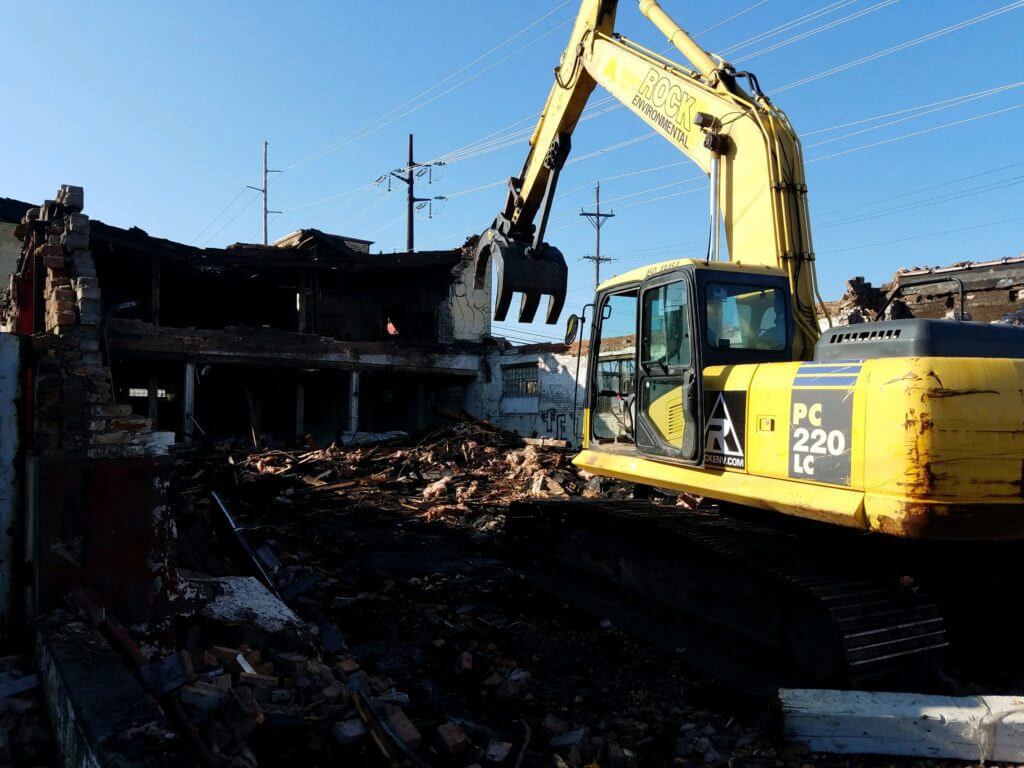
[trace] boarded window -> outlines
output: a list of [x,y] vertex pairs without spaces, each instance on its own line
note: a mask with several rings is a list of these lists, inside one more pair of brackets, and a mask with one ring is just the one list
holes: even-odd
[[503,366],[502,377],[502,394],[506,397],[516,397],[537,396],[539,392],[539,376],[537,363]]

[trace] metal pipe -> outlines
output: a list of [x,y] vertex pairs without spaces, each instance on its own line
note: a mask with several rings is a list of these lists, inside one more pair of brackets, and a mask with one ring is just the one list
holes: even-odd
[[639,11],[648,18],[668,39],[696,68],[709,82],[713,75],[719,68],[717,62],[700,46],[694,41],[692,37],[661,8],[656,0],[639,0]]
[[711,230],[710,247],[711,251],[709,260],[716,262],[720,260],[720,233],[721,225],[720,220],[721,212],[719,195],[721,154],[712,151],[711,156],[710,183],[710,208]]

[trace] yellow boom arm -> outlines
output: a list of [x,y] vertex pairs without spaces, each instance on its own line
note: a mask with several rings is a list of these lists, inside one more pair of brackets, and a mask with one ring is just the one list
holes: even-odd
[[[543,235],[558,173],[568,154],[571,135],[596,84],[603,87],[712,177],[731,262],[781,267],[789,274],[797,328],[794,352],[799,357],[809,357],[819,334],[815,306],[817,294],[801,144],[785,115],[761,92],[755,77],[706,52],[652,0],[639,0],[640,9],[696,69],[684,67],[613,32],[616,0],[583,0],[570,40],[555,74],[555,81],[530,142],[531,148],[520,177],[511,179],[505,207],[480,240],[476,274],[481,285],[491,256],[499,262],[497,319],[504,319],[513,291],[523,292],[520,321],[531,321],[541,293],[549,294],[548,322],[556,321],[564,298],[567,273],[560,253],[543,243]],[[736,80],[746,77],[753,95],[740,88]]]

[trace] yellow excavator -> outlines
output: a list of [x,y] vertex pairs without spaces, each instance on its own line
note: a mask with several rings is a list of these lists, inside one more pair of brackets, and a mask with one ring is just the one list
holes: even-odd
[[[520,176],[510,179],[505,205],[477,245],[476,279],[481,288],[492,261],[497,267],[496,320],[505,319],[514,293],[522,293],[519,321],[530,322],[543,295],[548,295],[547,322],[556,323],[565,302],[567,272],[564,257],[543,240],[559,174],[570,152],[571,137],[589,97],[598,83],[701,168],[710,179],[710,228],[707,258],[674,260],[636,269],[602,283],[594,299],[579,467],[602,477],[702,496],[726,507],[772,511],[839,527],[915,540],[997,541],[1024,540],[1024,333],[1015,328],[949,320],[889,320],[820,330],[815,269],[801,143],[785,114],[771,102],[754,76],[705,51],[653,0],[639,0],[639,8],[694,68],[682,66],[614,32],[616,0],[583,0]],[[833,633],[842,658],[828,662],[831,675],[842,665],[852,680],[855,665],[887,670],[906,657],[928,655],[948,644],[941,618],[922,597],[878,624],[860,618]],[[816,579],[829,590],[850,582],[848,570],[823,576],[811,570],[782,579],[826,612],[808,584]],[[777,534],[762,528],[749,542],[713,545],[753,564]],[[581,548],[574,556],[621,578],[627,570],[620,552],[602,566]],[[816,533],[773,548],[800,560]],[[857,589],[879,588],[887,601],[910,597],[889,581]],[[686,547],[711,535],[688,522]],[[779,631],[793,639],[808,622],[795,619]],[[777,575],[784,567],[777,557],[759,566]],[[717,519],[711,524],[737,538],[744,535]],[[747,534],[766,518],[743,520]],[[595,515],[591,509],[575,517],[583,525]],[[863,560],[849,567],[865,576]],[[895,627],[914,624],[909,634]]]

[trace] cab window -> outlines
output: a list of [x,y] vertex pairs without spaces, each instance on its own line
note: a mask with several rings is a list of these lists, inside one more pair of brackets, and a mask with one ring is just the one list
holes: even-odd
[[591,426],[592,438],[599,444],[633,444],[633,417],[635,370],[634,361],[638,299],[636,289],[610,295],[602,301],[596,347],[591,353],[596,355],[592,396]]
[[706,287],[707,311],[707,342],[713,349],[731,349],[777,351],[785,350],[787,338],[786,328],[787,318],[784,292],[777,288],[711,282]]
[[685,282],[679,281],[648,290],[644,293],[643,324],[641,359],[644,368],[649,371],[653,365],[665,369],[688,367],[691,362],[690,329]]

